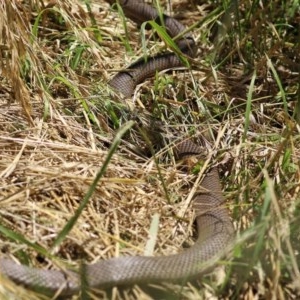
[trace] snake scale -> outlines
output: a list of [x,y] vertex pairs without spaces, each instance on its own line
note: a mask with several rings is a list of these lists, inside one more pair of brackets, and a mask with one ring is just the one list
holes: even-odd
[[[94,264],[84,266],[82,270],[85,274],[79,274],[73,271],[45,270],[33,268],[24,265],[20,265],[7,258],[0,258],[0,274],[30,289],[52,294],[58,291],[60,296],[67,296],[80,292],[82,275],[84,275],[85,284],[90,288],[106,289],[115,286],[123,286],[155,282],[176,282],[183,283],[202,275],[212,268],[217,260],[224,254],[224,250],[230,245],[234,234],[233,226],[224,204],[218,172],[215,166],[205,176],[201,184],[203,191],[196,194],[193,199],[198,233],[198,237],[193,246],[184,251],[170,256],[152,257],[137,256],[129,257],[120,257],[101,261]],[[132,95],[137,84],[161,70],[178,66],[182,66],[182,61],[174,54],[168,53],[149,58],[147,62],[141,61],[136,62],[123,72],[119,72],[109,83],[112,88],[128,97]],[[157,10],[141,1],[136,0],[118,1],[126,15],[139,25],[148,20],[154,20],[158,23],[162,21],[169,35],[174,37],[184,32],[185,27],[175,19],[165,15],[159,16]],[[196,52],[196,45],[190,33],[184,35],[175,42],[179,48],[186,56],[193,57]],[[199,147],[192,142],[186,141],[178,145],[176,150],[179,156],[199,154]],[[112,5],[112,0],[106,0]]]

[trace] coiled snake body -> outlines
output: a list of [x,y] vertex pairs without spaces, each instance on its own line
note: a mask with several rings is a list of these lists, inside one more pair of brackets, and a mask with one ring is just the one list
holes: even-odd
[[[220,257],[231,242],[233,237],[233,227],[224,204],[217,168],[213,168],[204,178],[201,185],[204,191],[195,195],[193,200],[198,232],[198,238],[193,246],[183,252],[173,255],[162,257],[146,257],[140,256],[115,258],[84,266],[83,271],[86,285],[91,288],[103,289],[115,286],[139,284],[154,282],[172,281],[182,283],[197,277],[208,271]],[[60,295],[71,295],[80,291],[82,276],[72,271],[42,270],[16,264],[11,259],[0,258],[0,273],[14,281],[31,289],[48,293],[54,293],[60,290]],[[165,54],[149,59],[146,64],[141,61],[131,65],[129,69],[116,75],[109,83],[113,89],[120,92],[126,96],[131,96],[136,85],[147,77],[152,76],[156,71],[182,65],[181,61],[175,54]],[[148,20],[154,20],[159,22],[160,18],[156,10],[143,2],[135,0],[119,1],[126,16],[139,24]],[[184,31],[184,26],[175,19],[163,15],[163,22],[171,38],[176,36]],[[186,34],[176,42],[181,51],[188,56],[194,56],[195,50],[195,43],[190,35]],[[179,156],[199,154],[199,147],[188,141],[178,145],[176,150]]]

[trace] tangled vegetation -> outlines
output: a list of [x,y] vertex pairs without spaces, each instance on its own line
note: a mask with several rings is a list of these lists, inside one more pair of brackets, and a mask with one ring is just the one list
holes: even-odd
[[[300,11],[298,1],[221,0],[217,1],[153,1],[192,30],[199,52],[188,69],[163,72],[138,86],[132,100],[113,94],[106,83],[114,74],[139,58],[166,50],[169,45],[152,32],[145,32],[124,19],[121,11],[101,0],[30,0],[11,0],[0,2],[0,149],[0,243],[1,255],[16,259],[21,263],[45,269],[78,267],[82,260],[92,262],[122,255],[169,255],[192,243],[192,209],[188,209],[189,190],[188,183],[204,172],[186,175],[177,168],[170,144],[170,136],[196,138],[208,131],[215,142],[211,147],[209,164],[221,164],[224,192],[237,234],[236,246],[228,258],[222,260],[216,271],[195,283],[184,286],[162,285],[145,290],[136,286],[122,291],[114,289],[108,294],[97,290],[90,299],[297,299],[300,294],[300,215]],[[16,285],[1,277],[0,299],[41,299],[45,297]],[[157,234],[155,247],[147,242],[150,227]]]

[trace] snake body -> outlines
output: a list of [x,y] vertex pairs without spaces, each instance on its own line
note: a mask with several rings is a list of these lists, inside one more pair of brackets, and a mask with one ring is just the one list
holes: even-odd
[[[117,91],[122,93],[124,96],[129,97],[132,95],[136,85],[143,81],[147,78],[152,76],[157,72],[170,68],[179,67],[183,65],[182,60],[177,56],[172,53],[166,53],[153,57],[149,57],[146,62],[142,59],[133,64],[126,70],[118,73],[108,84]],[[125,1],[119,1],[126,16],[130,18],[139,25],[146,21],[154,20],[159,24],[163,22],[164,27],[169,35],[173,38],[181,34],[185,31],[185,26],[175,19],[163,14],[162,16],[159,15],[156,9],[140,1],[134,0],[129,0]],[[196,48],[195,41],[189,33],[183,35],[180,39],[176,40],[176,44],[183,54],[192,57],[196,54]],[[114,2],[109,0],[108,2]]]
[[[17,264],[11,260],[4,258],[0,258],[0,274],[30,289],[49,294],[55,294],[58,290],[60,295],[65,296],[77,293],[83,285],[80,278],[84,278],[84,284],[90,288],[106,289],[115,286],[123,286],[167,281],[184,283],[201,275],[210,270],[231,243],[234,232],[232,223],[224,204],[217,168],[213,168],[206,174],[201,185],[204,192],[199,192],[194,196],[193,205],[195,211],[198,234],[198,238],[192,247],[175,255],[156,257],[149,257],[139,256],[114,258],[109,260],[104,260],[94,264],[83,266],[80,272],[53,270],[43,270]],[[175,54],[166,54],[152,58],[146,62],[140,61],[132,65],[126,70],[117,74],[109,83],[113,89],[120,92],[126,96],[130,96],[133,92],[136,85],[147,77],[152,76],[156,71],[182,65],[181,61]],[[155,8],[136,0],[119,1],[126,16],[139,24],[148,20],[158,20],[159,16]],[[174,19],[163,15],[163,22],[170,36],[174,37],[184,31],[184,26]],[[195,44],[190,34],[185,34],[177,43],[180,50],[189,56],[193,56],[195,52]],[[190,155],[199,154],[200,148],[192,142],[186,141],[179,144],[176,150],[179,157]]]

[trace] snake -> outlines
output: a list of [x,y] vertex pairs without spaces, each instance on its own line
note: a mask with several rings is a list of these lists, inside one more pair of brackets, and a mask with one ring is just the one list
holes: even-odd
[[[173,282],[183,284],[200,277],[213,269],[220,258],[225,255],[226,250],[232,243],[234,236],[234,228],[228,211],[226,207],[217,167],[213,167],[204,175],[200,191],[196,192],[193,198],[193,206],[198,237],[190,248],[168,256],[151,257],[147,256],[123,256],[83,265],[79,271],[63,270],[45,270],[19,264],[8,258],[0,258],[0,274],[14,282],[27,288],[46,294],[53,294],[57,293],[61,296],[69,296],[80,292],[83,287],[103,290],[114,287],[141,285],[150,283]],[[156,9],[140,0],[119,0],[118,2],[125,15],[140,26],[143,22],[154,21],[164,28],[169,36],[175,40],[177,49],[186,57],[194,57],[196,53],[196,44],[191,34],[185,32],[185,26],[172,17],[159,13]],[[184,61],[175,53],[167,52],[147,59],[142,59],[131,65],[122,72],[118,73],[108,82],[112,89],[122,94],[126,97],[130,97],[139,83],[161,70],[182,66]],[[175,150],[179,158],[200,154],[201,150],[199,146],[190,140],[185,140],[177,145]],[[110,4],[114,4],[114,0],[106,0]]]

